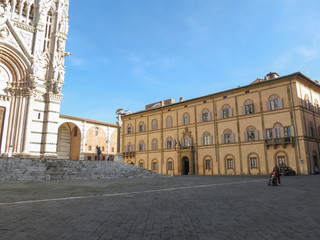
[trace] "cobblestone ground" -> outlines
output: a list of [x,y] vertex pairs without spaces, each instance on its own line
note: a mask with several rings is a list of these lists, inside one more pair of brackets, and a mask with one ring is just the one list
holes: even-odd
[[304,176],[282,177],[282,185],[277,187],[267,186],[267,176],[215,176],[211,177],[199,176],[180,176],[170,178],[116,179],[89,181],[10,182],[0,182],[0,239],[10,240],[15,239],[113,239],[241,239],[320,239],[320,176]]

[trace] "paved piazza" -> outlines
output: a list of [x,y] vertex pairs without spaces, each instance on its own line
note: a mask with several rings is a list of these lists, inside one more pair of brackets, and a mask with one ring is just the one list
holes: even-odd
[[175,177],[128,179],[117,179],[86,181],[13,182],[0,182],[0,239],[8,240],[15,239],[111,239],[253,239],[320,239],[320,176],[304,176],[282,177],[282,185],[277,187],[267,186],[267,176],[180,176]]

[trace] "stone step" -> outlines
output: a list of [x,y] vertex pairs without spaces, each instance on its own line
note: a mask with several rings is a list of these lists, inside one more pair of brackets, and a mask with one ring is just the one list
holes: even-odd
[[140,168],[134,165],[116,162],[100,161],[81,161],[63,160],[41,159],[0,158],[0,181],[24,181],[47,180],[55,180],[96,179],[121,178],[150,177],[160,177],[164,175],[152,171]]

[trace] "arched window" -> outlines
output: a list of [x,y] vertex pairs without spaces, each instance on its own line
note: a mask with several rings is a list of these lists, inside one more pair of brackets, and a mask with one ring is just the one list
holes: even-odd
[[318,164],[319,166],[318,162],[318,159],[317,154],[314,150],[313,155],[314,168],[315,167],[319,167]]
[[227,169],[233,169],[234,168],[233,157],[229,156],[226,158],[226,161]]
[[145,151],[145,146],[144,141],[140,141],[139,144],[139,151]]
[[212,120],[211,111],[210,113],[208,109],[203,109],[201,114],[200,117],[200,121],[203,122],[211,121]]
[[170,157],[167,162],[167,169],[171,171],[173,170],[173,161]]
[[208,156],[207,155],[204,159],[204,164],[206,172],[207,171],[211,170],[212,166],[212,159]]
[[231,107],[227,104],[223,105],[223,106],[220,113],[221,118],[228,118],[233,116],[233,112]]
[[138,130],[139,132],[143,132],[147,129],[145,129],[145,125],[144,122],[140,122],[138,126]]
[[202,137],[201,140],[201,144],[204,145],[209,145],[213,144],[213,138],[210,134],[209,132],[205,132]]
[[257,169],[258,167],[258,155],[256,154],[250,154],[248,158],[249,158],[249,162],[251,170],[252,169]]
[[131,124],[129,124],[127,128],[127,134],[132,134],[133,132],[133,128]]
[[283,128],[281,124],[279,123],[275,123],[277,124],[274,124],[272,136],[274,137],[272,138],[279,138],[283,137],[284,133],[283,135]]
[[318,99],[315,99],[314,102],[314,108],[315,112],[319,113],[319,104]]
[[310,100],[309,95],[305,94],[304,100],[305,104],[305,106],[307,109],[311,109],[311,104]]
[[158,143],[157,139],[153,139],[152,142],[152,150],[157,150],[158,148]]
[[166,120],[166,126],[167,128],[171,128],[173,126],[172,123],[172,117],[170,116],[168,116]]
[[158,169],[158,162],[155,158],[152,162],[152,170],[157,171]]
[[254,128],[256,127],[251,126],[247,128],[245,133],[244,134],[244,138],[246,142],[249,141],[254,141],[259,140],[259,131]]
[[142,160],[139,161],[139,166],[140,168],[144,168],[144,161]]
[[125,152],[134,152],[134,145],[133,144],[129,142],[127,146],[125,146]]
[[245,115],[254,113],[254,105],[252,100],[246,100],[243,106],[242,107],[242,114]]
[[170,137],[168,137],[166,141],[166,148],[168,149],[172,149],[173,147],[173,139]]
[[190,115],[187,113],[186,112],[183,116],[182,121],[182,125],[186,125],[190,124]]
[[275,110],[281,108],[283,108],[283,99],[278,97],[277,95],[273,95],[271,96],[270,96],[268,101],[267,102],[267,110]]
[[309,128],[309,136],[314,138],[315,137],[314,128],[312,122],[309,122],[309,126],[308,124]]
[[157,130],[158,128],[158,124],[156,119],[155,118],[152,122],[152,130]]
[[225,130],[222,136],[222,143],[234,143],[235,141],[235,135],[236,134],[232,133],[232,131],[228,129],[226,130]]

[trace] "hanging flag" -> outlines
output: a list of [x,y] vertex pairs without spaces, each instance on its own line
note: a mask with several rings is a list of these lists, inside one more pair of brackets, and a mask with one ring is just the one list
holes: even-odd
[[176,150],[177,142],[175,138],[174,140],[174,148],[176,152]]
[[178,139],[180,149],[182,146],[180,140]]

